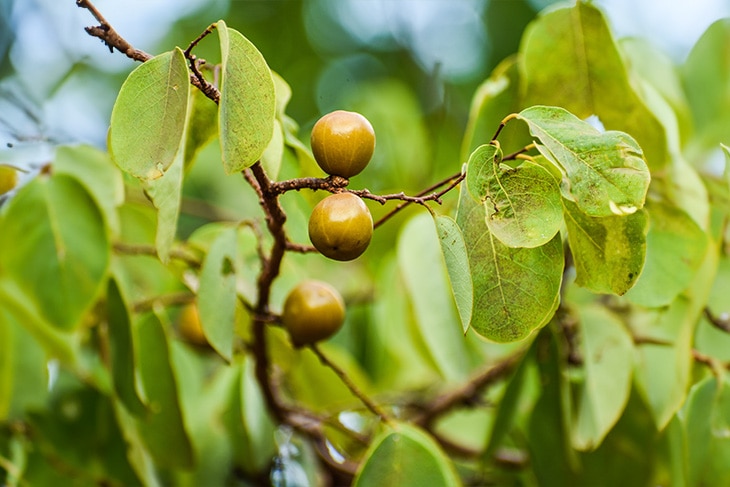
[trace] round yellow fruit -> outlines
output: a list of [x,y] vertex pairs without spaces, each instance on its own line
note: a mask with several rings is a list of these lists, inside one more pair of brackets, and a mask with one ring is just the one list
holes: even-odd
[[345,306],[342,298],[338,291],[328,284],[320,281],[312,280],[305,280],[295,287],[288,295],[284,303],[282,315],[282,323],[287,330],[295,347],[302,347],[328,338],[335,334],[343,325],[345,316]]
[[325,256],[334,260],[347,261],[357,258],[366,250],[371,240],[373,232],[373,221],[369,210],[361,198],[352,193],[346,192],[330,195],[318,203],[313,210],[309,220],[308,228],[310,240],[316,249]]
[[182,309],[178,321],[178,329],[181,337],[186,341],[195,345],[202,346],[207,346],[208,342],[204,333],[199,315],[197,306],[193,303],[188,303]]
[[16,187],[18,183],[18,172],[15,168],[8,166],[0,165],[0,195],[6,193]]
[[375,135],[373,127],[367,119],[359,113],[341,110],[337,110],[325,115],[316,122],[312,130],[311,137],[312,152],[317,163],[327,174],[349,178],[358,174],[366,167],[372,157],[375,146]]

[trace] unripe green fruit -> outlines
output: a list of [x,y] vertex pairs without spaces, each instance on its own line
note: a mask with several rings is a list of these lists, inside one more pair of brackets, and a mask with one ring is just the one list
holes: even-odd
[[368,248],[373,232],[373,221],[369,210],[361,198],[352,193],[345,192],[330,195],[318,203],[313,210],[309,220],[308,230],[310,239],[315,248],[323,255],[334,260],[347,261],[357,258]]
[[18,175],[17,170],[12,167],[8,166],[4,166],[0,165],[0,195],[6,193],[16,187],[18,183]]
[[282,316],[283,325],[287,330],[295,347],[302,347],[328,338],[336,333],[344,323],[345,313],[345,307],[344,302],[340,294],[328,284],[320,281],[306,280],[297,285],[288,295],[284,304]]
[[349,178],[358,174],[366,167],[373,155],[375,144],[375,135],[372,125],[363,115],[353,112],[338,110],[325,115],[316,122],[311,133],[311,144],[314,157],[319,166],[328,174]]

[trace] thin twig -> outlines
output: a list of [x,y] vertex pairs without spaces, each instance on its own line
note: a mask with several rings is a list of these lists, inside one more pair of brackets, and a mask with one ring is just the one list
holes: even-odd
[[519,116],[520,115],[516,113],[512,113],[504,118],[500,123],[495,133],[491,139],[490,143],[494,143],[505,126],[509,121]]
[[298,191],[302,189],[319,190],[323,190],[331,192],[339,192],[349,184],[349,179],[338,176],[331,176],[324,178],[318,178],[312,177],[302,178],[298,178],[277,182],[271,182],[270,191],[272,195],[278,195],[290,191]]
[[730,333],[730,316],[726,313],[721,314],[723,315],[718,316],[712,313],[708,307],[705,307],[703,311],[706,318],[712,325],[718,329],[727,333]]
[[[112,247],[115,252],[126,255],[135,256],[148,256],[158,258],[159,257],[156,247],[152,245],[138,244],[131,244],[120,242],[115,242]],[[169,254],[172,259],[179,260],[194,268],[198,268],[203,264],[195,257],[187,252],[176,249],[172,249]]]
[[512,160],[517,158],[518,156],[523,154],[535,148],[537,144],[533,143],[532,143],[520,149],[519,150],[507,155],[502,158],[502,161]]
[[157,296],[136,302],[132,306],[133,311],[137,313],[142,313],[153,310],[156,305],[161,305],[166,307],[171,306],[182,306],[194,302],[196,297],[192,292],[180,292],[179,293],[175,293]]
[[340,379],[353,395],[357,397],[363,404],[369,410],[383,421],[387,423],[391,420],[382,408],[381,408],[359,389],[349,377],[346,372],[328,358],[322,351],[317,344],[311,344],[310,348],[323,364],[332,370]]

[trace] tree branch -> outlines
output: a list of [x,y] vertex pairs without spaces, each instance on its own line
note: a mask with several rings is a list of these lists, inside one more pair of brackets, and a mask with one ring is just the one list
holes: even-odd
[[706,318],[712,325],[718,329],[727,333],[730,333],[730,317],[726,312],[721,315],[714,315],[709,308],[710,307],[705,307],[703,311]]

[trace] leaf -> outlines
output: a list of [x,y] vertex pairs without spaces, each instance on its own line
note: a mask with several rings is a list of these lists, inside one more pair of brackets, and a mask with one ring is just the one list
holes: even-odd
[[201,323],[206,338],[212,347],[228,362],[232,361],[233,349],[235,313],[237,300],[236,287],[236,273],[237,227],[225,229],[212,243],[201,268],[197,302]]
[[222,61],[221,94],[219,105],[219,133],[223,163],[226,174],[238,172],[252,165],[259,160],[270,141],[273,133],[276,104],[275,87],[271,72],[263,57],[256,47],[239,32],[226,26],[225,22],[221,20],[216,23],[220,41]]
[[193,164],[197,155],[210,141],[216,137],[218,129],[217,123],[218,111],[218,106],[201,91],[197,89],[191,91],[190,105],[191,104],[190,117],[186,131],[184,169],[186,173]]
[[136,385],[136,374],[134,354],[135,348],[132,335],[132,326],[128,307],[116,280],[110,279],[107,289],[106,299],[108,330],[109,328],[109,353],[111,365],[112,380],[115,391],[121,401],[130,413],[138,416],[145,412],[145,407],[139,395]]
[[562,108],[542,106],[534,106],[523,111],[517,116],[528,124],[531,133],[541,141],[538,148],[543,155],[564,169],[565,175],[561,189],[564,197],[577,203],[581,210],[589,216],[604,216],[630,214],[643,207],[650,179],[649,171],[644,161],[641,149],[631,137],[621,132],[601,132]]
[[719,19],[709,27],[695,44],[681,70],[685,91],[689,100],[693,115],[697,140],[707,147],[714,147],[719,142],[730,144],[727,128],[730,124],[730,94],[727,89],[730,79],[730,65],[727,60],[727,47],[730,40],[730,19]]
[[568,240],[576,268],[576,283],[596,293],[609,293],[623,295],[632,287],[641,274],[644,264],[646,244],[646,235],[648,224],[646,212],[641,210],[631,215],[623,216],[591,217],[583,214],[575,204],[563,198],[564,213],[568,234]]
[[468,331],[471,322],[473,302],[473,288],[466,246],[461,230],[452,218],[442,215],[435,215],[434,219],[436,226],[439,240],[446,265],[452,292],[464,333]]
[[408,221],[402,230],[397,243],[398,262],[414,312],[418,329],[430,353],[443,376],[448,379],[464,379],[467,373],[468,365],[465,350],[465,342],[460,330],[456,325],[460,319],[452,296],[445,263],[441,253],[437,232],[429,216],[425,214],[419,214]]
[[657,202],[647,206],[649,218],[649,229],[646,239],[646,262],[642,273],[635,285],[626,295],[632,302],[648,307],[659,307],[671,304],[678,294],[688,287],[704,259],[708,243],[708,237],[689,215],[680,209],[665,203]]
[[511,248],[504,245],[489,232],[483,217],[483,208],[466,195],[466,191],[462,187],[456,221],[464,235],[474,288],[474,311],[471,326],[479,335],[497,342],[509,342],[523,339],[548,322],[557,308],[563,268],[563,255],[560,235],[556,235],[551,241],[541,247],[531,248]]
[[121,230],[117,209],[124,201],[124,184],[122,174],[112,162],[107,154],[91,146],[82,145],[73,147],[63,146],[58,148],[52,167],[55,175],[62,173],[71,176],[81,183],[93,198],[103,215],[112,235],[118,235]]
[[172,368],[169,341],[162,324],[156,314],[148,313],[134,325],[134,341],[137,345],[136,362],[150,413],[139,421],[139,431],[151,454],[159,466],[171,468],[185,468],[191,466],[194,460],[193,448],[184,423],[178,395],[178,387]]
[[432,438],[416,427],[403,423],[396,423],[373,441],[354,480],[353,487],[409,486],[418,487],[426,485],[444,487],[461,485],[453,466],[448,458]]
[[165,174],[159,178],[145,183],[145,192],[151,200],[157,210],[157,223],[155,241],[155,245],[159,259],[164,263],[168,262],[170,252],[176,236],[178,219],[180,209],[183,179],[183,154],[179,153],[173,164]]
[[632,135],[644,149],[649,165],[654,169],[662,168],[667,162],[666,140],[663,129],[656,117],[644,104],[634,90],[625,64],[610,32],[609,27],[599,9],[585,2],[578,2],[575,6],[552,10],[542,15],[525,30],[520,48],[523,91],[526,95],[523,106],[540,105],[560,106],[583,119],[595,114],[608,130],[620,130]]
[[633,370],[633,340],[621,321],[606,309],[594,304],[577,308],[582,341],[581,350],[584,361],[584,380],[579,389],[580,399],[572,430],[572,443],[575,448],[581,450],[591,450],[597,447],[619,419],[629,399]]
[[275,180],[278,178],[279,172],[284,154],[284,134],[280,121],[275,119],[273,135],[267,147],[261,156],[261,163],[267,174],[270,179]]
[[184,137],[190,89],[188,70],[183,52],[178,48],[172,51],[161,54],[139,65],[129,76],[122,86],[112,111],[109,138],[109,149],[111,157],[120,168],[138,178],[146,180],[156,179],[162,176],[172,164],[178,154]]
[[82,315],[89,309],[103,284],[110,260],[110,244],[103,217],[91,196],[79,182],[67,175],[59,174],[49,177],[42,174],[21,189],[10,202],[0,223],[0,268],[34,304],[42,316],[54,325],[63,330],[72,330],[80,323]]
[[486,216],[486,223],[492,234],[508,247],[538,247],[550,241],[561,228],[563,220],[560,202],[560,192],[556,181],[548,171],[539,165],[529,161],[524,162],[514,168],[501,163],[502,151],[492,145],[482,145],[470,157],[467,168],[467,187],[473,197],[484,205]]

